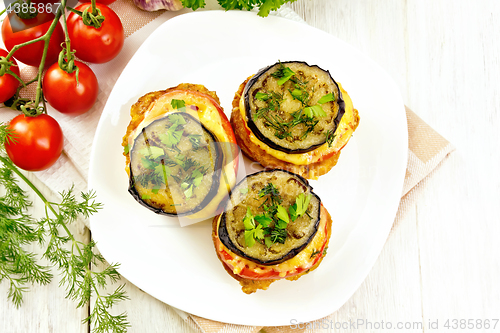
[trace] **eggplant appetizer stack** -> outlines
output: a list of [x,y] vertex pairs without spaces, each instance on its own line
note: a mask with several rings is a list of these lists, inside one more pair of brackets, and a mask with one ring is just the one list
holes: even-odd
[[235,184],[238,160],[234,134],[214,92],[208,90],[202,85],[182,84],[176,87],[161,91],[149,93],[142,97],[131,108],[131,120],[122,143],[126,160],[126,170],[129,176],[129,191],[139,203],[158,214],[173,216],[186,216],[192,218],[207,218],[215,215],[221,202]]
[[310,66],[304,62],[279,62],[261,70],[241,84],[234,98],[231,120],[238,144],[245,154],[265,167],[289,170],[312,180],[328,172],[337,162],[341,150],[348,142],[359,122],[358,113],[346,91],[331,77],[330,73],[316,66]]
[[306,179],[300,176],[284,170],[266,170],[248,176],[234,188],[222,214],[214,218],[212,236],[216,252],[224,267],[229,274],[240,282],[243,292],[250,294],[259,289],[267,289],[272,282],[281,279],[295,280],[317,267],[325,256],[331,232],[332,219],[318,196],[314,194]]

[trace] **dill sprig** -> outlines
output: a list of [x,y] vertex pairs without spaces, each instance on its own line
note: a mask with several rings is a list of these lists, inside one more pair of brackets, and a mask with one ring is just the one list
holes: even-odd
[[[17,307],[21,305],[24,293],[28,291],[29,284],[47,285],[52,279],[51,267],[38,264],[36,254],[25,249],[30,245],[38,244],[46,249],[41,256],[47,259],[50,264],[58,269],[61,276],[60,285],[66,288],[66,298],[74,300],[80,308],[90,303],[91,297],[95,297],[95,304],[89,316],[83,321],[94,325],[93,332],[126,332],[128,326],[126,314],[112,315],[109,310],[119,302],[128,298],[124,291],[124,285],[119,286],[113,293],[105,295],[101,292],[108,284],[117,282],[120,278],[117,268],[118,264],[107,265],[105,269],[99,272],[93,271],[92,266],[101,263],[106,264],[104,257],[96,251],[96,244],[93,240],[86,244],[75,239],[68,226],[80,217],[87,218],[98,211],[103,206],[95,200],[95,192],[81,193],[80,200],[75,196],[73,187],[59,194],[63,197],[59,203],[49,201],[38,189],[10,160],[5,154],[4,145],[0,143],[0,183],[3,189],[0,199],[0,283],[6,281],[9,285],[8,297]],[[19,185],[18,178],[25,182],[40,198],[45,203],[45,216],[36,220],[26,210],[32,206],[27,194]],[[0,137],[1,143],[12,138],[10,133],[0,123]]]

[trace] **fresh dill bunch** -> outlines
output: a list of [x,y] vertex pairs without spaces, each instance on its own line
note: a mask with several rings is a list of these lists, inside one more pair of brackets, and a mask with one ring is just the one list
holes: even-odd
[[[83,321],[93,325],[93,332],[126,332],[129,325],[126,314],[112,315],[109,310],[119,302],[129,298],[124,291],[124,285],[120,285],[113,293],[104,295],[102,290],[110,283],[115,283],[121,278],[117,270],[118,264],[108,265],[102,255],[97,252],[95,242],[91,241],[87,244],[76,240],[68,227],[80,217],[87,218],[98,211],[103,206],[95,201],[96,197],[94,192],[82,192],[78,200],[73,187],[60,193],[62,200],[58,203],[48,201],[45,197],[34,185],[12,162],[6,155],[3,142],[15,139],[5,125],[0,124],[0,206],[0,283],[6,281],[9,285],[8,297],[17,307],[21,305],[24,293],[28,291],[28,285],[37,283],[44,286],[52,280],[51,267],[38,264],[36,254],[26,250],[27,245],[38,244],[46,249],[42,256],[47,259],[51,265],[59,270],[61,278],[60,285],[66,287],[66,297],[77,302],[77,307],[82,307],[90,303],[91,298],[96,299],[91,314]],[[27,211],[32,205],[27,194],[19,185],[18,178],[25,182],[40,198],[45,203],[45,216],[36,220]],[[100,272],[93,271],[92,267],[101,263],[108,266]]]

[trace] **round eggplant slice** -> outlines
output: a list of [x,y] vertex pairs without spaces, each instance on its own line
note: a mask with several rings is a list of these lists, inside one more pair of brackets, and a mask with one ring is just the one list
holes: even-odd
[[274,149],[291,154],[296,154],[310,151],[324,144],[328,138],[332,138],[345,111],[345,104],[339,87],[328,71],[324,70],[317,66],[310,66],[304,62],[280,62],[262,69],[248,81],[244,91],[244,105],[247,118],[248,126],[258,139]]
[[211,200],[218,190],[222,163],[223,159],[221,149],[217,144],[214,135],[190,114],[183,112],[172,112],[166,116],[154,121],[144,128],[136,138],[130,153],[130,174],[129,191],[137,201],[156,213],[171,216],[183,216],[192,214],[204,208]]
[[[317,231],[320,220],[320,208],[321,202],[318,196],[312,192],[312,188],[304,178],[296,174],[281,170],[266,170],[248,176],[237,185],[232,192],[221,218],[218,229],[218,234],[221,241],[228,249],[240,256],[262,265],[274,265],[293,258],[312,241]],[[272,214],[273,196],[276,204],[282,206],[288,215],[289,220],[283,232],[286,237],[280,241],[273,242],[272,234],[278,232],[277,221],[278,214]],[[253,222],[256,229],[262,228],[264,239],[257,239],[252,245],[248,246],[245,233],[251,233],[244,222],[249,210],[253,218]],[[301,215],[293,220],[290,207],[297,203],[301,199],[308,198]],[[266,227],[259,221],[263,221],[262,216],[274,217],[272,222]]]

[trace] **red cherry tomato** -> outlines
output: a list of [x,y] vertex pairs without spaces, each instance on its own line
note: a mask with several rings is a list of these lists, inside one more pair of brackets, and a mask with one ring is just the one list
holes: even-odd
[[[55,16],[53,14],[44,12],[38,14],[35,18],[29,19],[20,19],[13,11],[4,20],[2,26],[2,37],[6,48],[10,51],[15,46],[42,36],[47,32]],[[35,66],[39,66],[42,57],[44,45],[44,41],[40,41],[21,48],[14,53],[14,57],[18,60],[28,65]],[[48,49],[45,64],[46,68],[58,60],[59,53],[61,50],[61,43],[64,42],[64,33],[60,23],[57,24],[51,36]]]
[[[19,85],[19,81],[15,77],[10,74],[5,73],[4,75],[0,76],[0,103],[4,102],[14,95]],[[10,70],[19,76],[20,72],[18,66],[10,66]],[[9,53],[3,49],[0,49],[0,56],[6,57]],[[11,57],[13,64],[17,65],[16,61]]]
[[[113,10],[106,6],[98,3],[97,7],[106,18],[99,29],[91,26],[86,26],[83,22],[81,17],[73,12],[69,14],[67,21],[68,31],[72,47],[76,52],[76,56],[85,61],[96,63],[104,63],[109,61],[116,57],[122,48],[124,41],[124,32],[123,27],[119,18]],[[75,9],[83,12],[86,8],[92,6],[89,4],[82,4]]]
[[78,81],[78,85],[76,78],[76,71],[70,74],[61,69],[57,62],[49,67],[43,79],[43,93],[49,103],[57,110],[62,113],[74,115],[79,115],[84,113],[91,109],[97,99],[98,91],[98,82],[96,77],[90,67],[83,63],[75,60],[75,65],[79,68]]
[[57,160],[61,154],[64,142],[62,130],[56,120],[48,115],[44,114],[34,117],[28,117],[21,113],[9,122],[8,128],[12,130],[15,137],[16,142],[6,141],[5,144],[6,151],[12,162],[20,168],[29,171],[38,171],[46,169],[53,165]]
[[[108,6],[112,3],[116,1],[117,0],[96,0],[97,3],[103,4]],[[92,1],[88,0],[80,0],[81,3],[89,3]]]

